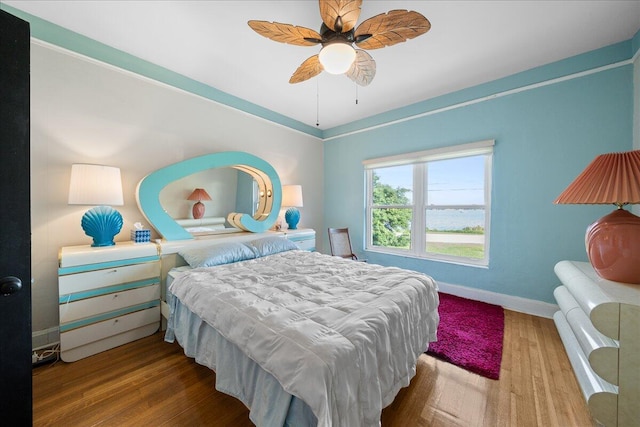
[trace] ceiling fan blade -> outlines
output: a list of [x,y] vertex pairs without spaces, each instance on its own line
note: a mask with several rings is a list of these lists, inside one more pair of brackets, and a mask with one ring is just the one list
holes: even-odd
[[372,81],[375,76],[376,70],[376,64],[372,57],[367,52],[358,49],[356,52],[356,58],[350,69],[344,74],[360,86],[366,86]]
[[247,22],[251,28],[259,34],[265,37],[278,42],[302,46],[312,46],[320,43],[322,38],[319,33],[309,28],[274,22],[251,20]]
[[377,49],[396,44],[419,36],[430,30],[431,25],[427,18],[415,11],[399,10],[392,10],[387,13],[380,14],[366,20],[359,25],[354,34],[355,43],[359,48],[366,49]]
[[305,81],[319,74],[323,71],[323,68],[319,61],[317,54],[310,57],[302,63],[290,78],[289,83],[293,84]]
[[[320,15],[325,25],[330,29],[338,33],[342,33],[351,31],[354,28],[359,17],[362,0],[319,0]],[[341,21],[337,21],[339,17]]]

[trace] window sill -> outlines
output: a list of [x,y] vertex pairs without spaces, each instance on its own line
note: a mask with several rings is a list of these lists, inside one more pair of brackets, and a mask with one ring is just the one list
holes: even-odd
[[451,264],[479,268],[488,269],[488,262],[485,260],[477,260],[468,258],[456,257],[449,257],[444,255],[440,256],[433,256],[425,253],[421,254],[404,250],[395,250],[387,248],[369,247],[365,248],[365,252],[396,256],[407,258],[411,258]]

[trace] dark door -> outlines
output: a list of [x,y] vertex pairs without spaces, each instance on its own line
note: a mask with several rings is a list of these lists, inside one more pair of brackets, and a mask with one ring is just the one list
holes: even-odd
[[30,31],[28,23],[0,10],[0,414],[2,422],[9,422],[17,426],[28,426],[32,425],[31,332],[31,249],[30,226],[30,153],[29,97]]

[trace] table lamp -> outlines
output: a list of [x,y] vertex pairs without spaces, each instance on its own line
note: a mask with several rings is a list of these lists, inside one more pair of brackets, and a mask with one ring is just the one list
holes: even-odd
[[288,225],[288,229],[295,230],[300,219],[300,213],[297,207],[303,207],[302,189],[300,185],[284,185],[282,188],[282,206],[288,208],[285,213],[285,220]]
[[208,201],[212,200],[208,193],[204,189],[200,188],[196,188],[189,196],[187,199],[193,201],[193,200],[197,201],[193,206],[192,210],[193,218],[195,219],[199,219],[203,217],[205,212],[205,205],[200,201],[204,200]]
[[97,205],[84,214],[81,221],[81,225],[86,235],[93,238],[92,247],[110,246],[115,244],[113,239],[121,230],[123,223],[122,215],[110,205],[119,206],[123,205],[123,195],[120,168],[91,164],[72,164],[68,204],[73,205]]
[[640,218],[624,209],[623,205],[640,203],[640,150],[626,152],[598,155],[587,167],[559,196],[554,203],[561,204],[614,204],[617,209],[593,223],[586,229],[585,241],[588,257],[596,273],[604,279],[625,283],[640,284]]

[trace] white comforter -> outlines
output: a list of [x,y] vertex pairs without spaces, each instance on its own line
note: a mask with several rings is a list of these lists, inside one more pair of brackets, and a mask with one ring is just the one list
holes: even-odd
[[439,319],[437,286],[431,278],[421,273],[348,260],[307,251],[289,251],[257,259],[210,268],[194,269],[172,281],[170,291],[195,313],[241,349],[264,369],[276,377],[286,391],[304,400],[317,417],[319,426],[379,426],[382,409],[392,402],[400,388],[407,386],[414,375],[417,358],[435,338]]

